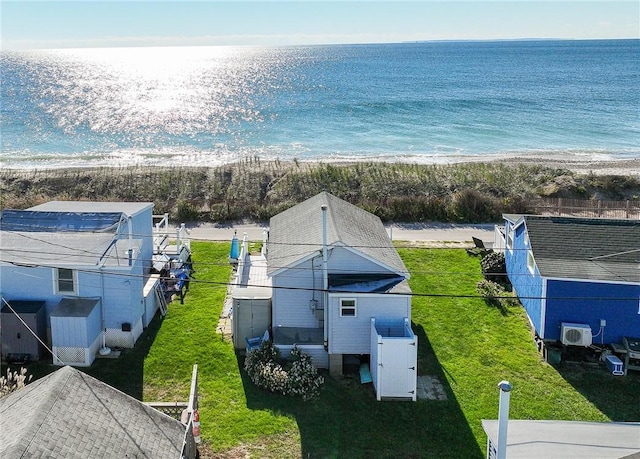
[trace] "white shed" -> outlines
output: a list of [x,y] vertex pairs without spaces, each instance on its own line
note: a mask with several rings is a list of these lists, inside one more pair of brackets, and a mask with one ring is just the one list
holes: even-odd
[[51,313],[51,327],[53,359],[54,365],[90,366],[93,362],[101,343],[101,308],[99,299],[91,298],[63,298]]
[[245,349],[246,345],[246,339],[262,336],[266,330],[270,329],[271,323],[271,288],[256,287],[254,288],[236,288],[232,294],[232,321],[233,341],[235,349]]
[[376,392],[377,400],[389,399],[398,400],[402,399],[416,401],[417,371],[417,336],[413,333],[408,318],[401,320],[378,320],[371,318],[371,350],[370,361],[373,384]]

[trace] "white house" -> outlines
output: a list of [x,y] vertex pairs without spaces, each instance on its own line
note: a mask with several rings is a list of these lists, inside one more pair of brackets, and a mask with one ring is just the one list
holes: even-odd
[[[4,210],[0,215],[0,278],[3,312],[12,311],[11,302],[40,301],[45,303],[47,331],[43,331],[43,336],[53,348],[55,364],[86,366],[91,364],[98,349],[119,348],[132,348],[145,327],[149,324],[161,303],[159,275],[152,275],[154,248],[153,202],[91,202],[53,201],[25,210]],[[19,347],[19,342],[8,340],[3,334],[3,356],[7,353],[7,347]]]
[[[328,193],[323,192],[273,217],[261,256],[249,256],[244,242],[240,257],[240,270],[245,271],[253,267],[267,271],[265,276],[243,275],[245,279],[264,279],[257,284],[248,284],[240,279],[236,292],[259,287],[264,298],[264,288],[271,289],[271,334],[275,345],[285,354],[295,345],[312,356],[316,367],[327,368],[334,374],[342,374],[344,363],[354,361],[372,365],[371,374],[379,397],[415,398],[417,339],[411,330],[411,291],[408,284],[409,274],[378,217]],[[400,346],[380,346],[384,339]],[[254,327],[254,336],[260,336],[262,331]],[[234,302],[234,317],[236,307],[243,305]],[[383,368],[387,376],[378,374]],[[387,354],[382,354],[382,349],[387,349]]]

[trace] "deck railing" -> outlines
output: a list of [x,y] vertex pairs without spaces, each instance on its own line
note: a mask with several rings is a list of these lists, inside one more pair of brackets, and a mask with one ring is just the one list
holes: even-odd
[[169,227],[169,214],[167,213],[161,215],[153,215],[153,235],[154,253],[161,253],[170,245],[175,245],[176,254],[180,254],[183,248],[186,248],[189,253],[190,251],[190,233],[183,222],[175,231],[175,240],[171,240],[171,234],[172,232]]
[[598,217],[622,219],[632,219],[636,220],[640,219],[640,200],[593,200],[561,198],[541,198],[530,204],[530,213],[544,215],[570,216],[591,217]]

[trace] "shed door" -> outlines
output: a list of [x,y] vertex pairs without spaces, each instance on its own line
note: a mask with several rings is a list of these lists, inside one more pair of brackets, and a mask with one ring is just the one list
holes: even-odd
[[37,350],[37,346],[34,347],[34,341],[35,339],[25,327],[19,322],[11,320],[5,320],[2,325],[2,335],[3,355],[5,356],[9,353],[22,353],[35,354],[32,358],[38,359]]
[[233,322],[234,336],[233,340],[236,348],[240,349],[246,346],[245,338],[250,338],[262,336],[266,330],[270,327],[271,317],[270,300],[266,299],[241,299],[239,300],[234,300],[233,309]]
[[381,364],[381,369],[379,385],[381,397],[398,397],[415,399],[416,380],[417,348],[415,341],[384,339],[381,348],[381,355],[379,358],[379,364]]

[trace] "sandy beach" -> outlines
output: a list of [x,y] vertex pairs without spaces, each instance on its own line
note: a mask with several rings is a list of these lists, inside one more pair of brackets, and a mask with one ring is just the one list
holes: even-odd
[[636,158],[620,160],[604,160],[600,161],[584,160],[553,160],[542,157],[511,157],[494,161],[505,162],[511,164],[540,165],[555,168],[564,168],[579,174],[587,174],[592,173],[596,175],[623,175],[640,176],[640,158]]

